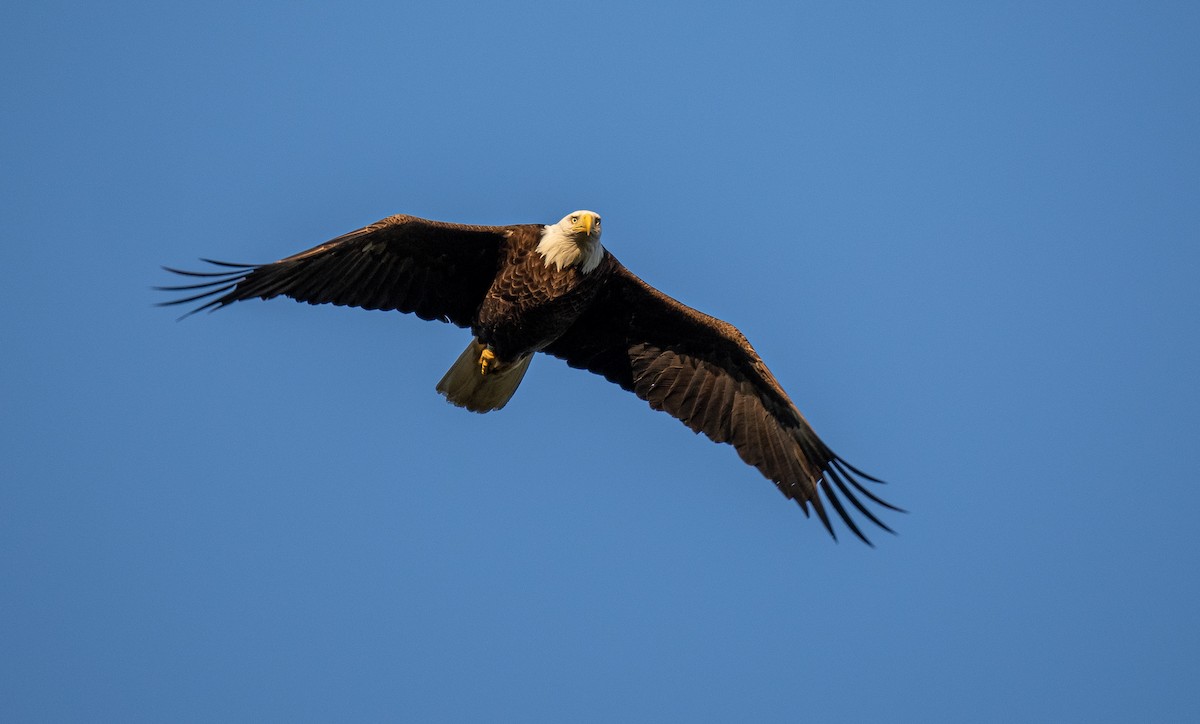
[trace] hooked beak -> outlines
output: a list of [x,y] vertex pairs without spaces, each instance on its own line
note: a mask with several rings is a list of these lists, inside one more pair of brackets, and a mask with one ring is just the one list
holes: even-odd
[[592,235],[596,220],[595,215],[590,213],[583,213],[580,217],[578,222],[575,227],[574,231],[585,233],[589,236]]

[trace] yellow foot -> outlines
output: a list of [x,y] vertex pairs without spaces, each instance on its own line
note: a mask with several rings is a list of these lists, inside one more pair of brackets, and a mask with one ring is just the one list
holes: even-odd
[[481,374],[485,376],[489,373],[489,368],[495,366],[497,362],[496,356],[491,349],[485,347],[479,358]]

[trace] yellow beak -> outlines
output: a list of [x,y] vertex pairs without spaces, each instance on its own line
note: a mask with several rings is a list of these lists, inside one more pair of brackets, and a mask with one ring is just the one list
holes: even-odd
[[595,223],[595,215],[588,213],[586,213],[581,215],[578,223],[576,227],[576,231],[582,231],[590,236],[593,230]]

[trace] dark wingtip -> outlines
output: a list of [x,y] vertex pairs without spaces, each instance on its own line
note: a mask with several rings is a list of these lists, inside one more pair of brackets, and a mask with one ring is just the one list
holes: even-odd
[[868,539],[848,513],[837,496],[833,486],[831,486],[827,480],[823,480],[820,485],[827,498],[847,527],[864,543],[873,548],[874,544]]
[[832,463],[843,467],[843,473],[848,470],[858,476],[875,483],[882,484],[886,484],[886,481],[873,476],[862,471],[838,456],[834,454],[831,461]]
[[[237,284],[232,283],[213,289],[206,290],[200,293],[179,299],[170,300],[157,303],[157,306],[172,306],[200,300],[235,288]],[[203,307],[198,308],[197,311],[213,304],[218,304],[220,299],[208,303]]]
[[837,535],[835,531],[820,499],[814,496],[810,501],[815,512],[834,542],[838,541]]
[[236,289],[249,273],[257,269],[258,265],[239,264],[209,259],[201,259],[201,261],[217,266],[229,268],[233,271],[204,272],[185,270],[163,265],[162,269],[171,273],[187,277],[202,278],[206,280],[193,284],[154,286],[154,290],[172,292],[203,290],[198,293],[181,298],[155,303],[159,307],[169,307],[205,299],[211,297],[217,297],[178,317],[175,321],[180,321],[199,312],[207,310],[211,311],[226,305],[228,301],[228,293]]
[[[201,272],[179,269],[163,265],[161,268],[166,271],[180,275],[194,277],[227,277],[232,278],[244,274],[244,271]],[[201,260],[205,262],[210,260]]]
[[[853,487],[873,502],[883,507],[897,512],[906,513],[907,511],[880,498],[858,482],[855,475],[864,476],[859,470],[850,465],[840,458],[835,457],[830,462],[829,472],[839,471]],[[871,479],[877,482],[883,482],[876,479]]]
[[[245,270],[254,269],[261,265],[254,264],[234,263],[206,258],[201,258],[201,261],[218,266],[228,267],[234,269]],[[225,272],[229,274],[233,272]]]
[[878,527],[895,535],[895,532],[864,506],[847,486],[845,482],[835,469],[832,467],[826,472],[826,476],[831,479],[836,487],[859,512]]

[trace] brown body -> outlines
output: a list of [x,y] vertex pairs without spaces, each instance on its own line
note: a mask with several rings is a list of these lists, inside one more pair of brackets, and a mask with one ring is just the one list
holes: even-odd
[[585,274],[576,267],[560,269],[547,265],[536,249],[543,228],[540,224],[506,227],[507,234],[501,243],[498,272],[486,293],[471,329],[479,341],[489,346],[500,360],[512,360],[542,350],[561,336],[592,303],[616,261],[606,252],[599,268]]

